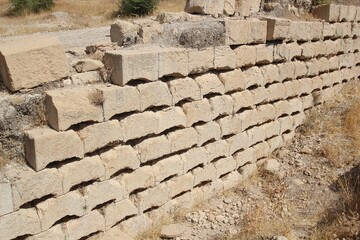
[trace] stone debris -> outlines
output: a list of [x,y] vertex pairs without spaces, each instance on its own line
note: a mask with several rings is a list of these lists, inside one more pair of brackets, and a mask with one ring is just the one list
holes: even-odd
[[186,229],[184,225],[180,224],[168,224],[170,225],[166,225],[161,228],[160,237],[166,239],[171,239],[179,237],[184,233]]

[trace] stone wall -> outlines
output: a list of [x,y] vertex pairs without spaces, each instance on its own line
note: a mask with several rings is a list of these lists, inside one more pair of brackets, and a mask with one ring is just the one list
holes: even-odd
[[256,172],[260,161],[293,137],[295,129],[304,122],[306,111],[336,95],[349,80],[358,78],[360,74],[360,38],[359,12],[345,22],[294,22],[283,19],[246,20],[224,19],[226,45],[201,49],[171,48],[140,46],[109,51],[105,54],[104,63],[111,72],[111,83],[96,84],[51,90],[46,92],[45,102],[48,127],[35,129],[26,132],[24,146],[29,167],[4,169],[5,180],[0,182],[0,239],[13,239],[19,237],[30,239],[83,239],[90,236],[94,239],[126,239],[124,235],[133,237],[149,228],[163,216],[178,211],[184,211],[222,191],[233,187]]

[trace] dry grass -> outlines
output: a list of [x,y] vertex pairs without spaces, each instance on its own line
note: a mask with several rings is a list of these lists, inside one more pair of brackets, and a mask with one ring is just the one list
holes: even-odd
[[88,96],[87,96],[91,104],[95,105],[96,106],[102,106],[102,105],[104,102],[104,97],[101,91],[97,90],[92,90],[94,91],[89,92]]

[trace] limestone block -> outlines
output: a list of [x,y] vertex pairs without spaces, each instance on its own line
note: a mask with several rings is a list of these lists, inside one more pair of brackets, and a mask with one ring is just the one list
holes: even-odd
[[183,105],[183,109],[187,117],[187,127],[189,127],[198,122],[208,122],[212,120],[211,111],[211,106],[208,100],[207,99],[203,99],[203,100],[186,103]]
[[355,22],[360,22],[360,7],[356,7],[357,11],[356,18],[355,17]]
[[97,155],[92,157],[87,157],[81,160],[67,164],[63,166],[58,169],[60,174],[62,174],[63,178],[63,188],[64,192],[68,192],[73,187],[85,182],[89,182],[95,180],[102,180],[105,175],[105,169],[100,158]]
[[14,239],[17,237],[36,234],[41,232],[40,220],[39,219],[35,208],[30,208],[28,209],[21,209],[15,212],[5,215],[0,218],[0,239]]
[[251,163],[253,164],[249,164],[245,165],[239,169],[239,173],[241,174],[241,177],[243,181],[248,179],[252,176],[257,172],[257,167],[256,163]]
[[283,137],[283,141],[284,143],[288,142],[293,139],[294,135],[295,137],[295,133],[296,132],[292,131],[291,132],[283,134],[282,137]]
[[221,157],[225,157],[229,156],[229,144],[224,140],[220,140],[218,141],[212,142],[205,145],[204,147],[205,149],[208,153],[208,158],[209,162],[210,162],[215,159]]
[[206,1],[198,0],[187,0],[185,8],[185,12],[195,14],[201,14],[216,15],[223,14],[224,8],[224,0],[210,0]]
[[189,73],[188,57],[188,53],[186,49],[180,48],[164,48],[166,49],[161,49],[159,52],[159,77],[168,76],[180,77],[187,76]]
[[301,61],[294,61],[293,64],[295,68],[295,78],[300,78],[306,75],[307,75],[308,71],[307,67],[305,62]]
[[79,60],[74,67],[78,73],[80,73],[94,71],[98,70],[104,67],[104,65],[101,61],[92,59],[90,58],[84,58],[86,59]]
[[39,129],[35,129],[31,130],[25,132],[25,151],[26,159],[29,164],[33,168],[37,171],[44,169],[47,165],[53,162],[61,161],[67,159],[75,157],[82,158],[84,155],[84,149],[81,141],[74,131],[59,132],[46,128]]
[[230,154],[233,154],[238,151],[247,149],[250,145],[248,133],[245,131],[246,132],[239,133],[231,137],[226,140],[227,141],[230,148]]
[[[348,22],[349,21],[354,21],[354,15],[352,10],[350,14],[350,8],[354,8],[351,6],[351,7],[347,5],[340,5],[340,9],[339,20],[340,22],[344,21]],[[355,11],[355,16],[356,14],[356,9],[354,9]]]
[[329,70],[329,61],[327,57],[323,57],[318,59],[318,64],[320,74],[321,73],[330,71]]
[[183,170],[183,163],[181,158],[178,154],[173,156],[169,157],[162,160],[153,165],[153,170],[155,178],[155,183],[158,184],[163,181],[170,177],[182,174]]
[[125,197],[126,191],[122,185],[117,181],[113,179],[112,179],[101,182],[96,182],[88,186],[84,189],[85,195],[84,195],[86,202],[86,207],[88,211],[92,210],[98,206],[102,204],[107,202],[114,201],[116,202],[124,199]]
[[236,62],[236,55],[234,51],[228,46],[219,46],[214,48],[215,53],[214,54],[214,68],[218,70],[221,70],[234,69],[237,67]]
[[263,142],[258,144],[253,147],[254,149],[254,153],[256,161],[257,160],[267,157],[270,153],[270,149],[268,144],[266,143],[268,142]]
[[276,118],[278,118],[282,116],[286,116],[291,114],[289,110],[289,105],[288,101],[278,101],[280,102],[276,102],[273,104],[276,110]]
[[190,148],[198,144],[198,135],[197,131],[193,128],[184,128],[186,129],[182,129],[169,133],[167,136],[171,143],[171,153],[174,153],[179,151],[182,150]]
[[[20,206],[24,204],[32,201],[36,199],[39,199],[45,196],[53,195],[55,196],[63,194],[62,183],[62,178],[56,169],[46,169],[39,172],[35,172],[28,168],[25,170],[11,169],[5,173],[7,178],[11,181],[13,201],[14,210],[18,210]],[[46,181],[43,180],[46,179]]]
[[239,12],[241,16],[247,17],[258,12],[259,12],[260,8],[261,1],[259,0],[250,1],[244,0],[236,0],[236,12]]
[[140,233],[142,233],[150,229],[152,225],[152,221],[144,214],[138,216],[128,219],[128,220],[121,223],[120,224],[120,229],[129,235],[134,238]]
[[312,80],[309,78],[304,78],[300,80],[300,85],[299,92],[302,94],[306,93],[309,94],[314,90],[312,87]]
[[201,95],[204,96],[208,94],[213,94],[215,93],[224,94],[225,92],[224,86],[220,80],[217,75],[211,73],[207,73],[207,74],[202,75],[195,78],[196,83],[199,85],[200,89]]
[[258,123],[262,123],[261,124],[269,121],[270,120],[274,120],[276,117],[276,111],[273,105],[271,104],[264,104],[266,105],[261,105],[257,107],[258,116],[257,117]]
[[236,169],[236,165],[237,165],[236,161],[231,155],[230,157],[222,158],[215,162],[214,165],[217,171],[216,176],[216,178],[220,178],[220,177],[233,171]]
[[272,152],[274,151],[283,145],[283,141],[282,136],[277,136],[272,138],[268,140],[267,141],[267,142],[269,146],[269,151]]
[[293,62],[286,62],[284,63],[278,64],[277,66],[279,69],[279,74],[280,76],[279,80],[281,81],[290,79],[294,79],[295,75],[295,66]]
[[301,112],[303,110],[302,103],[301,99],[297,98],[292,99],[288,100],[289,106],[289,112],[292,114],[297,112]]
[[203,148],[193,148],[188,151],[182,154],[181,153],[181,158],[184,164],[184,173],[186,173],[190,170],[194,169],[196,167],[204,164],[208,161],[207,156],[208,158],[208,154],[207,151]]
[[264,78],[259,67],[255,66],[255,67],[250,68],[244,71],[245,78],[247,83],[247,88],[255,86],[263,86],[264,84]]
[[213,69],[214,67],[214,48],[210,47],[211,48],[199,49],[189,49],[188,52],[188,58],[189,70],[191,74],[195,74],[207,72],[209,69]]
[[205,143],[211,140],[219,140],[221,137],[221,130],[220,125],[215,122],[209,122],[202,125],[195,126],[195,128],[198,134],[198,146],[201,146]]
[[86,86],[82,87],[78,87],[70,89],[59,89],[48,91],[47,90],[45,99],[46,115],[48,123],[52,128],[58,131],[65,130],[76,124],[84,122],[101,122],[104,120],[102,106],[103,100],[101,92],[94,88]]
[[32,240],[46,240],[50,239],[55,240],[66,240],[66,234],[65,230],[62,225],[58,224],[60,225],[55,225],[55,226],[51,228],[46,231],[39,233],[39,234],[28,237],[27,239]]
[[45,83],[59,80],[68,76],[69,72],[64,48],[57,38],[51,37],[38,37],[28,37],[26,40],[27,44],[24,44],[23,40],[15,40],[4,42],[0,44],[0,74],[3,83],[9,91],[16,91],[26,88],[32,88]]
[[280,134],[281,126],[280,122],[276,121],[274,121],[266,123],[259,127],[264,131],[265,131],[265,139],[269,139],[273,137],[281,135]]
[[324,20],[328,22],[335,22],[339,21],[340,13],[340,5],[330,4],[329,5],[325,5],[319,6],[313,9],[313,14],[315,18],[319,18]]
[[105,220],[104,218],[99,211],[95,210],[84,216],[82,218],[76,219],[71,220],[66,223],[68,237],[67,239],[71,240],[75,240],[80,239],[89,235],[93,233],[101,231],[105,231]]
[[191,78],[182,78],[184,79],[180,79],[169,81],[168,84],[170,91],[173,97],[173,104],[175,104],[183,100],[191,100],[195,101],[201,99],[201,96],[200,89],[197,83]]
[[155,82],[138,85],[138,89],[140,93],[141,112],[148,108],[150,107],[165,106],[170,106],[172,103],[172,96],[168,87],[166,83],[158,81],[159,82]]
[[335,23],[336,33],[336,37],[343,38],[347,37],[351,37],[351,23],[349,22],[343,22],[341,23]]
[[170,129],[174,127],[185,127],[186,125],[186,116],[181,107],[171,107],[158,112],[156,112],[156,116],[158,123],[158,133],[161,133],[166,130]]
[[263,104],[269,102],[269,97],[268,88],[262,87],[259,87],[251,91],[252,95],[253,93],[253,100],[255,105]]
[[289,30],[291,23],[291,21],[287,19],[272,17],[265,17],[267,18],[262,19],[267,21],[267,35],[266,39],[269,41],[276,40],[284,40],[289,39]]
[[316,47],[314,42],[306,42],[301,45],[302,51],[301,57],[305,59],[316,57],[318,54]]
[[320,76],[316,76],[312,78],[311,79],[311,86],[313,90],[318,90],[322,89],[323,85],[323,81]]
[[127,191],[129,195],[130,194],[135,191],[139,189],[143,189],[154,186],[155,182],[155,178],[152,167],[148,166],[145,166],[138,169],[131,173],[122,176],[120,181]]
[[13,212],[13,203],[12,192],[10,183],[0,183],[0,193],[1,191],[0,200],[0,217],[3,215]]
[[[360,35],[360,26],[357,22],[353,22],[355,23],[352,23],[352,36],[355,37],[359,37]],[[359,9],[358,11],[360,11]]]
[[[137,49],[135,50],[121,50],[109,51],[105,53],[105,64],[107,68],[111,71],[111,79],[112,83],[122,86],[126,85],[130,81],[139,79],[149,81],[154,81],[158,80],[159,76],[159,66],[158,49]],[[142,66],[140,68],[136,66]]]
[[216,96],[210,99],[209,101],[211,105],[212,111],[212,119],[214,119],[221,116],[234,114],[233,113],[234,103],[234,101],[231,96],[226,95],[222,96]]
[[304,123],[305,119],[306,121],[306,116],[304,112],[301,112],[293,116],[294,117],[294,121],[295,127],[299,126]]
[[[105,229],[111,231],[110,229],[119,222],[123,220],[128,217],[137,215],[138,213],[138,209],[130,200],[126,199],[124,199],[124,200],[112,203],[107,206],[103,209],[103,214],[105,218]],[[122,238],[117,238],[120,239],[124,239]]]
[[245,76],[241,70],[242,69],[235,69],[235,70],[228,72],[221,73],[219,74],[219,78],[223,85],[224,85],[225,91],[226,93],[235,91],[240,90],[245,90],[246,86]]
[[86,214],[85,210],[86,208],[85,202],[85,198],[77,191],[73,191],[66,194],[56,198],[52,198],[40,203],[36,205],[38,215],[41,223],[41,227],[43,231],[49,229],[54,223],[63,218],[67,216],[76,216],[80,217]]
[[236,47],[234,50],[234,51],[236,55],[236,67],[239,68],[247,66],[252,66],[256,64],[256,47],[251,45],[241,45],[243,46]]
[[315,103],[314,105],[314,97],[311,95],[306,96],[302,97],[302,101],[303,109],[306,110],[311,108],[314,107]]
[[306,62],[307,70],[308,68],[307,76],[315,76],[319,74],[319,60],[315,58],[313,59],[309,60],[311,61]]
[[216,169],[214,165],[212,164],[208,164],[201,168],[197,168],[193,170],[194,181],[193,185],[194,187],[202,183],[211,181],[215,180],[216,176]]
[[109,120],[114,116],[120,114],[140,110],[140,94],[136,87],[124,86],[126,87],[121,87],[113,85],[100,85],[94,87],[102,93],[103,101],[103,105],[102,103],[104,115],[105,120]]
[[157,136],[159,137],[155,137],[147,139],[136,145],[135,148],[138,152],[139,158],[140,158],[140,162],[143,163],[159,158],[163,156],[171,153],[171,141],[169,140],[164,136]]
[[90,72],[79,73],[73,74],[71,77],[72,84],[76,86],[99,82],[103,79],[98,71],[88,71]]
[[137,42],[139,38],[138,33],[140,29],[139,25],[131,23],[128,21],[120,20],[116,20],[112,25],[111,23],[110,32],[111,42],[116,42],[121,46],[126,45],[133,44]]
[[247,129],[248,141],[249,145],[252,146],[258,143],[263,142],[266,138],[265,132],[262,126],[263,126],[262,124],[261,126],[257,126],[248,130]]
[[249,149],[245,149],[242,151],[238,152],[234,154],[234,159],[236,160],[237,164],[237,168],[242,167],[248,164],[254,163],[256,160],[255,161],[254,149],[252,148],[247,148]]
[[134,170],[139,168],[140,166],[140,161],[136,151],[130,146],[128,145],[124,145],[126,146],[118,146],[100,154],[100,157],[104,165],[105,169],[105,178],[107,179],[111,178],[112,175],[117,173],[120,171],[128,169]]
[[295,42],[291,43],[287,43],[289,44],[284,43],[275,45],[274,50],[274,61],[291,61],[293,58],[298,57],[302,55],[302,50],[301,46],[297,45],[299,44]]
[[229,116],[225,117],[218,120],[218,124],[220,125],[221,131],[221,137],[231,135],[238,133],[242,131],[242,120],[240,115],[239,114],[235,114],[237,115]]
[[326,38],[335,38],[336,34],[336,30],[335,25],[328,22],[324,22],[323,29],[323,37]]
[[[164,27],[162,24],[158,24],[157,22],[150,20],[151,21],[146,24],[142,23],[137,23],[141,25],[141,27],[139,33],[140,38],[141,36],[141,42],[145,44],[151,44],[156,43],[157,40],[158,42],[159,37],[164,31]],[[148,20],[142,20],[144,21],[150,21]],[[142,21],[141,20],[137,20],[140,21]]]
[[289,31],[290,38],[296,41],[305,41],[318,40],[322,38],[323,28],[323,24],[320,22],[314,22],[296,21],[292,21],[290,26]]
[[192,174],[191,173],[187,173],[187,174],[174,178],[167,182],[167,186],[169,187],[170,191],[170,197],[172,198],[191,189],[192,189],[193,185],[194,178]]
[[256,109],[250,109],[252,110],[247,110],[241,113],[240,115],[242,119],[242,132],[250,127],[251,127],[260,123],[259,121],[258,114],[258,110]]
[[264,79],[264,84],[272,83],[275,82],[279,81],[280,76],[279,73],[279,68],[275,65],[266,65],[261,67],[260,68],[260,69],[263,75]]
[[290,81],[284,82],[285,90],[285,94],[286,98],[298,96],[300,95],[300,91],[299,91],[301,86],[300,85],[300,81],[294,80],[295,81]]
[[140,212],[142,213],[147,210],[153,207],[159,207],[163,205],[169,200],[170,196],[170,190],[165,184],[161,184],[153,188],[150,188],[140,193],[136,194],[135,199],[135,203],[139,209]]
[[206,184],[202,187],[203,191],[203,195],[205,200],[208,199],[210,199],[214,197],[219,193],[224,191],[223,181],[220,179],[216,179],[212,182],[208,182],[210,183]]
[[268,100],[269,102],[273,102],[274,101],[286,99],[286,86],[282,83],[277,83],[270,85],[268,88],[268,95],[269,93]]
[[152,134],[154,134],[158,132],[158,123],[155,112],[146,112],[133,114],[127,117],[120,121],[123,127],[124,131],[124,141],[126,141],[143,137]]
[[273,62],[274,48],[274,46],[270,44],[261,44],[255,46],[256,50],[256,60],[257,64],[267,64]]
[[113,120],[111,121],[105,122],[87,126],[79,131],[78,132],[79,137],[83,142],[85,153],[93,152],[108,145],[112,143],[118,142],[123,140],[123,130],[117,120]]
[[224,188],[224,191],[232,189],[236,187],[242,181],[241,176],[238,171],[237,171],[230,173],[220,179],[223,181]]
[[264,43],[266,40],[266,33],[267,23],[266,21],[252,20],[225,20],[225,26],[226,34],[225,43],[228,45],[237,45],[253,43]]

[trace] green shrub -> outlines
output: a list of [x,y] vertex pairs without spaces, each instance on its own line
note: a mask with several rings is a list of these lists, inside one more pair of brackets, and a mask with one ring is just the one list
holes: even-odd
[[120,5],[120,14],[123,15],[129,16],[133,15],[138,16],[142,16],[151,14],[156,8],[158,3],[158,0],[121,0]]
[[10,0],[11,7],[10,9],[10,13],[16,15],[21,15],[27,12],[32,12],[37,13],[43,10],[50,10],[53,6],[55,1],[51,0]]

